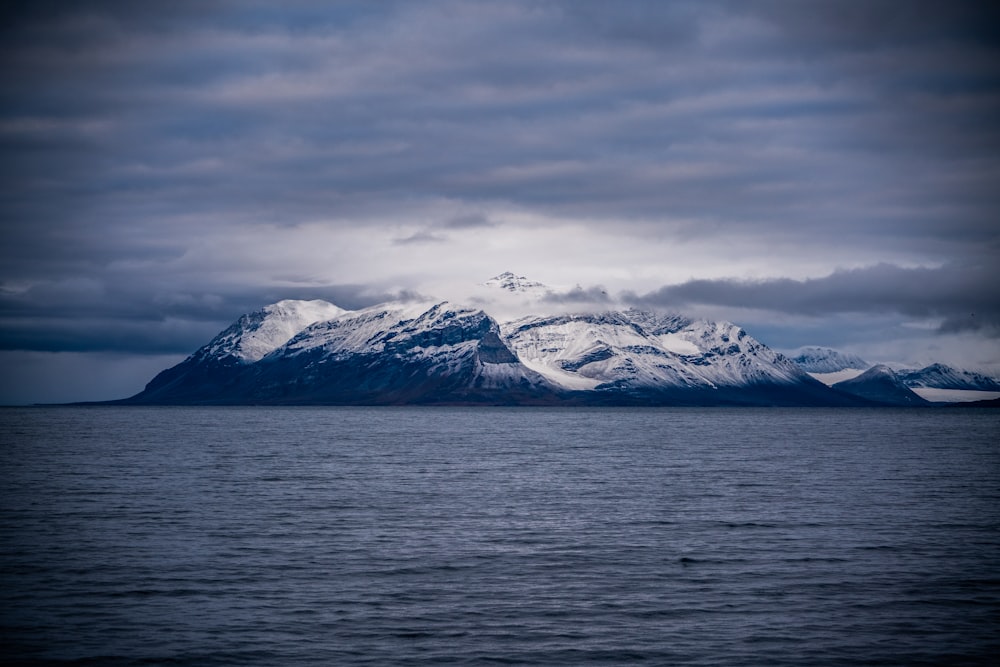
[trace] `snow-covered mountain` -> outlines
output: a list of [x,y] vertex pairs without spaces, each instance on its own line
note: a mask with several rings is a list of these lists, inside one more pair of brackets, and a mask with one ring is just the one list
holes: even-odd
[[[250,363],[219,363],[214,351],[219,350],[224,360],[231,357],[223,341],[244,339],[255,325],[255,318],[243,318],[182,363],[159,374],[131,403],[309,403],[346,404],[457,403],[541,403],[557,390],[546,379],[523,366],[499,338],[499,325],[483,311],[452,306],[446,302],[392,302],[357,311],[343,311],[329,319],[309,325],[257,361]],[[285,317],[285,323],[291,327],[292,317]]]
[[[130,403],[223,403],[403,404],[410,403],[839,405],[865,402],[828,388],[788,358],[769,349],[736,325],[631,309],[528,316],[498,322],[483,309],[435,301],[395,301],[350,312],[323,301],[283,301],[243,317],[179,365],[158,374]],[[549,287],[512,274],[501,274],[485,284],[504,293],[547,294]]]
[[871,368],[872,364],[855,355],[824,347],[803,347],[790,354],[791,360],[800,366],[805,372],[822,374],[833,373],[849,369],[861,371]]
[[555,389],[546,379],[522,365],[500,339],[498,324],[481,310],[458,307],[446,302],[434,303],[389,303],[358,311],[307,328],[264,361],[262,374],[252,395],[265,399],[281,393],[292,383],[317,400],[343,402],[405,403],[410,402],[529,402],[546,397]]
[[872,367],[857,377],[834,384],[832,388],[848,393],[882,404],[898,406],[925,406],[930,404],[911,390],[892,369],[885,365],[880,364]]
[[216,337],[201,351],[204,356],[220,359],[230,357],[240,363],[254,363],[284,344],[305,328],[314,323],[332,319],[348,311],[322,300],[284,300],[267,306],[260,310],[243,316],[235,323]]
[[161,403],[236,402],[225,398],[234,395],[247,371],[267,355],[284,345],[297,334],[313,323],[338,317],[348,311],[322,300],[303,301],[295,300],[283,300],[243,316],[201,348],[179,364],[158,374],[141,393],[127,400],[131,402]]
[[[934,403],[947,403],[990,399],[1000,396],[1000,380],[976,372],[954,368],[939,363],[918,369],[895,367],[894,373],[899,382],[909,388],[924,400]],[[860,357],[829,348],[805,347],[788,354],[792,360],[816,379],[829,386],[844,390],[852,385],[839,385],[844,381],[859,378],[871,365]]]
[[940,363],[936,363],[920,369],[904,369],[896,372],[899,377],[909,388],[924,388],[987,391],[993,392],[1000,391],[1000,381],[982,374],[971,371],[959,369]]
[[800,393],[824,392],[822,386],[789,360],[758,342],[737,325],[689,319],[678,315],[663,315],[631,309],[625,311],[544,317],[528,317],[500,324],[503,340],[525,365],[567,390],[655,395],[676,394],[705,397],[717,394],[722,401],[733,388],[743,392],[756,387],[763,393],[792,389]]

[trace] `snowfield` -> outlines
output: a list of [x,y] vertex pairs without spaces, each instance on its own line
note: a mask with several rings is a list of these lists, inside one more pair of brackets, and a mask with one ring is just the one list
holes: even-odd
[[809,373],[809,375],[826,385],[831,386],[839,382],[855,378],[865,372],[863,369],[846,368],[835,372],[819,373]]
[[1000,398],[1000,392],[991,391],[947,389],[922,387],[916,387],[911,390],[926,400],[933,402],[951,403],[968,402]]

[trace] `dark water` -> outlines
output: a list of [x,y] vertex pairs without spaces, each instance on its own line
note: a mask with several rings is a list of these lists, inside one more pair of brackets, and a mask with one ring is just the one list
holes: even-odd
[[414,665],[461,664],[852,665],[993,664],[1000,653],[1000,412],[946,410],[223,408],[0,409],[0,621],[0,663],[116,665]]

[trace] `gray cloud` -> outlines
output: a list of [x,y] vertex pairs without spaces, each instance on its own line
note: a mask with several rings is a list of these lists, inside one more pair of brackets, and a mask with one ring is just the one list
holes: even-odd
[[[118,1],[38,2],[5,4],[0,32],[0,349],[188,351],[205,330],[280,297],[327,298],[342,305],[365,305],[377,296],[420,287],[419,277],[431,273],[438,283],[482,281],[472,270],[521,257],[525,273],[546,272],[555,262],[576,281],[609,283],[594,267],[624,275],[633,270],[628,258],[606,267],[608,234],[641,250],[655,244],[673,253],[662,262],[698,279],[646,297],[650,303],[675,299],[771,308],[818,317],[830,312],[894,312],[943,318],[942,331],[993,331],[995,311],[983,283],[960,284],[958,267],[995,263],[1000,250],[996,213],[1000,208],[1000,48],[995,31],[1000,11],[986,2],[785,2],[780,0],[481,2],[284,2],[187,1],[153,4]],[[775,277],[760,283],[714,281],[732,259],[725,246],[745,247],[753,274]],[[849,272],[817,279],[833,266],[863,262],[946,267],[935,274],[883,266],[853,278]],[[664,281],[644,266],[625,280],[638,293]],[[945,279],[922,295],[907,280]],[[690,248],[720,246],[718,256]],[[563,239],[540,232],[566,229]]]
[[487,216],[481,213],[475,213],[471,214],[459,215],[442,222],[441,227],[447,229],[478,229],[495,227],[497,223],[493,221]]
[[393,241],[394,244],[399,245],[422,244],[434,244],[446,242],[446,238],[438,234],[425,230],[421,230],[405,237],[398,238]]
[[916,318],[941,318],[940,332],[982,331],[992,336],[1000,336],[1000,266],[947,266],[939,268],[906,268],[885,264],[871,267],[839,271],[821,278],[802,280],[782,279],[750,280],[692,280],[681,284],[668,286],[641,296],[627,295],[635,303],[663,307],[681,307],[694,304],[703,304],[765,310],[789,314],[819,317],[850,313],[864,313],[875,315],[894,313]]
[[600,307],[613,303],[613,299],[608,293],[606,289],[600,286],[596,286],[585,288],[579,285],[577,285],[568,290],[550,292],[543,297],[543,301],[555,304],[573,304],[590,305]]
[[[988,13],[939,9],[903,13],[895,3],[875,3],[861,11],[853,3],[827,3],[806,9],[765,3],[554,3],[543,8],[526,3],[448,3],[388,7],[369,14],[356,4],[303,31],[314,9],[295,5],[279,16],[258,8],[237,12],[229,4],[185,5],[166,13],[125,9],[121,3],[91,4],[46,21],[22,22],[24,38],[7,47],[7,105],[18,193],[41,187],[73,211],[98,203],[102,216],[140,212],[149,217],[221,212],[279,223],[365,208],[368,200],[432,195],[475,201],[502,199],[576,215],[699,217],[732,226],[751,223],[787,233],[823,233],[831,224],[858,234],[876,221],[899,230],[931,197],[944,207],[927,225],[933,229],[943,217],[983,234],[974,212],[953,215],[972,196],[996,204],[983,180],[991,171],[964,158],[997,155],[995,67],[986,63],[994,44],[980,40],[964,47]],[[971,178],[941,179],[915,190],[906,186],[914,179],[933,180],[935,165],[888,160],[880,154],[886,148],[926,157],[953,157]],[[958,70],[964,82],[960,105],[939,80],[955,81]]]
[[242,315],[283,299],[324,299],[349,310],[397,298],[413,298],[409,293],[380,292],[362,285],[311,285],[266,286],[213,285],[215,292],[153,290],[150,285],[90,280],[35,285],[23,291],[0,290],[0,350],[149,353],[154,354],[193,352]]

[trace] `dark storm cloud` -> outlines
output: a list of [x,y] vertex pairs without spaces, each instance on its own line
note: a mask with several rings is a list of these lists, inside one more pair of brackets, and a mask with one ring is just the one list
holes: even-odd
[[878,315],[893,313],[919,318],[941,318],[940,332],[980,331],[992,336],[1000,335],[1000,266],[947,266],[939,268],[903,268],[886,264],[866,268],[838,271],[826,277],[806,280],[776,279],[755,281],[735,280],[692,280],[678,285],[666,286],[646,295],[628,297],[635,303],[665,307],[676,307],[699,304],[746,308],[817,317],[851,313]]
[[22,291],[0,289],[0,350],[68,351],[81,352],[98,351],[156,353],[191,353],[243,314],[257,310],[266,304],[286,299],[324,299],[347,309],[354,309],[398,298],[411,298],[410,294],[372,291],[369,287],[358,285],[309,285],[269,286],[215,285],[212,293],[171,289],[156,290],[145,284],[130,284],[113,280],[71,280],[61,282],[36,285]]
[[[950,10],[937,3],[902,11],[898,3],[699,3],[443,3],[375,5],[347,3],[320,20],[315,5],[293,3],[282,13],[257,5],[183,3],[168,10],[138,9],[128,3],[89,3],[24,18],[5,52],[5,97],[9,190],[25,194],[22,215],[52,224],[60,204],[76,216],[96,205],[104,223],[221,211],[238,218],[291,224],[305,217],[362,211],[372,199],[439,196],[469,201],[506,200],[572,215],[630,218],[689,217],[788,233],[824,233],[834,224],[858,235],[874,221],[898,231],[933,198],[941,209],[925,223],[932,236],[945,216],[972,235],[984,235],[981,208],[997,204],[988,182],[992,157],[998,153],[995,44],[984,38],[991,11],[969,3]],[[900,163],[881,153],[888,149],[935,161]],[[934,179],[944,157],[964,178]],[[954,213],[972,198],[977,208]],[[969,152],[990,162],[974,164]]]

